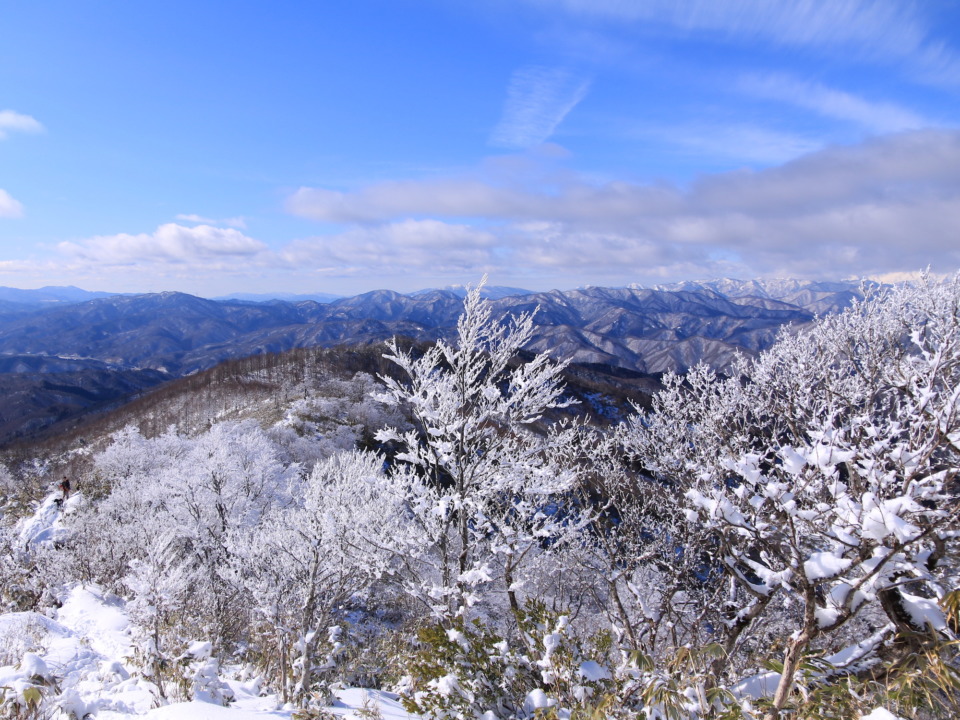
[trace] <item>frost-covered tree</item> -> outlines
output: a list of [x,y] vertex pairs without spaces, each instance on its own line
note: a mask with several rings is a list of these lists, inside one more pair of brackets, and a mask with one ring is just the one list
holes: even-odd
[[314,691],[315,672],[335,667],[339,630],[333,627],[344,619],[336,611],[354,595],[367,591],[389,568],[392,556],[381,538],[385,530],[402,534],[402,497],[398,485],[383,473],[382,460],[372,453],[342,452],[318,463],[302,486],[298,484],[291,492],[292,502],[273,504],[261,525],[242,527],[232,534],[230,548],[236,575],[245,586],[275,646],[273,669],[278,676],[281,691],[303,705]]
[[659,658],[669,646],[692,645],[708,641],[706,627],[715,617],[718,590],[704,571],[704,551],[699,548],[704,536],[699,527],[688,524],[671,483],[656,480],[623,462],[621,444],[599,430],[587,434],[579,458],[569,460],[578,464],[581,477],[582,505],[594,510],[584,514],[585,523],[577,542],[567,543],[556,571],[560,575],[558,592],[580,597],[585,611],[605,616],[625,651],[641,651]]
[[[115,435],[112,445],[94,459],[104,497],[83,506],[69,521],[70,540],[56,556],[66,575],[99,583],[119,594],[164,593],[164,597],[190,603],[190,618],[196,631],[209,635],[219,649],[242,632],[248,608],[233,577],[228,540],[231,532],[259,526],[267,509],[277,503],[288,504],[289,479],[297,474],[297,466],[285,466],[279,461],[278,449],[255,422],[219,423],[197,437],[183,437],[173,430],[148,440],[131,427]],[[159,584],[181,576],[190,578],[190,593]]]
[[284,449],[291,461],[299,463],[308,469],[317,461],[341,451],[354,449],[360,445],[369,444],[375,432],[386,425],[403,428],[408,424],[397,408],[386,407],[374,397],[380,387],[375,378],[366,373],[357,373],[349,379],[328,379],[305,392],[305,397],[294,400],[288,407],[282,420],[269,431],[270,437]]
[[[709,549],[707,573],[727,584],[726,650],[732,656],[757,624],[776,615],[786,636],[779,679],[768,717],[777,717],[790,699],[804,654],[821,647],[839,672],[854,673],[870,666],[899,630],[900,639],[950,632],[939,602],[957,585],[958,498],[956,486],[960,463],[960,277],[940,284],[929,280],[876,294],[841,314],[820,319],[805,333],[784,332],[776,345],[753,361],[742,361],[725,380],[700,367],[684,378],[669,377],[650,414],[635,419],[621,435],[630,454],[659,480],[672,484],[691,524],[705,533],[700,549]],[[888,621],[868,637],[844,638],[843,631],[852,620],[869,612]]]
[[215,647],[235,636],[246,621],[243,604],[238,601],[236,584],[231,575],[229,536],[234,530],[258,526],[268,508],[275,504],[284,502],[290,477],[298,472],[296,466],[285,466],[279,461],[277,449],[256,422],[248,421],[240,423],[219,423],[195,439],[187,441],[179,463],[166,466],[160,477],[160,503],[183,537],[197,569],[198,593],[205,603],[204,612],[211,622]]
[[84,493],[83,504],[67,520],[71,538],[56,556],[64,574],[73,579],[98,583],[108,590],[120,594],[126,590],[124,579],[133,561],[141,557],[144,550],[155,537],[167,531],[171,524],[164,501],[165,495],[161,488],[160,477],[165,468],[178,464],[184,448],[184,440],[172,430],[156,438],[146,439],[131,425],[112,435],[111,443],[94,457],[93,479],[86,484],[90,491]]
[[179,540],[175,531],[156,523],[141,538],[139,556],[130,560],[129,570],[123,579],[123,583],[132,595],[126,609],[131,620],[136,660],[155,687],[160,699],[166,699],[168,680],[175,656],[182,650],[189,638],[180,634],[189,627],[190,599],[193,594],[195,566],[178,550]]
[[377,434],[378,441],[399,443],[398,464],[413,470],[408,490],[410,512],[431,553],[414,553],[410,544],[403,553],[421,585],[420,595],[440,615],[458,616],[479,599],[476,590],[493,582],[517,609],[522,564],[564,527],[553,500],[571,488],[574,475],[552,462],[556,449],[570,442],[570,432],[544,420],[544,413],[570,404],[564,399],[561,375],[565,366],[541,354],[521,363],[516,356],[532,336],[533,314],[524,314],[499,323],[493,319],[490,304],[481,298],[480,286],[467,293],[454,344],[441,340],[420,356],[391,342],[388,358],[402,370],[403,382],[388,378],[382,400],[408,408],[416,428],[403,433],[390,428]]

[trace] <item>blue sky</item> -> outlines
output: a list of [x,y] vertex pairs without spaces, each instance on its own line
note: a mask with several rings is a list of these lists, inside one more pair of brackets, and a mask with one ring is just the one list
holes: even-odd
[[209,296],[238,292],[357,293],[386,286],[400,291],[475,281],[488,272],[492,284],[542,289],[729,277],[891,277],[925,268],[953,273],[960,261],[960,2],[713,0],[354,0],[350,2],[0,2],[0,286],[69,285],[120,292],[178,290]]

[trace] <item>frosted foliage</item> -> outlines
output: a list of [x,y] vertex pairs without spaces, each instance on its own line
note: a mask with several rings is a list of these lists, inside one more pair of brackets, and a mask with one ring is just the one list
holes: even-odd
[[368,374],[359,373],[349,380],[327,380],[308,397],[294,401],[288,409],[282,421],[270,431],[271,437],[284,448],[292,460],[307,466],[338,452],[354,449],[365,438],[372,438],[374,433],[385,425],[402,428],[408,425],[399,409],[378,401],[375,396],[380,389],[376,380]]
[[6,465],[0,464],[0,524],[2,524],[6,508],[11,502],[14,497],[22,490],[20,484],[7,467]]
[[673,646],[711,642],[715,637],[715,627],[723,622],[724,588],[707,580],[705,569],[712,547],[701,527],[688,522],[669,483],[656,482],[623,466],[621,446],[614,441],[588,435],[579,455],[585,459],[583,504],[604,503],[589,519],[585,537],[562,548],[562,562],[557,566],[556,592],[578,606],[586,600],[607,618],[623,647],[643,651],[659,658]]
[[1,607],[11,610],[29,609],[37,595],[42,591],[43,583],[30,569],[26,550],[23,546],[15,526],[0,523],[0,599]]
[[96,456],[95,461],[96,473],[109,482],[116,482],[131,478],[143,480],[149,476],[160,466],[179,450],[179,439],[174,428],[170,428],[167,433],[153,440],[145,439],[136,428],[131,425],[116,433],[111,444]]
[[454,345],[441,341],[418,357],[391,344],[389,357],[405,374],[403,383],[385,377],[386,391],[380,399],[409,409],[417,429],[403,432],[387,428],[376,435],[381,442],[396,441],[401,449],[396,460],[410,469],[410,510],[431,554],[422,553],[406,564],[419,572],[415,584],[422,600],[438,613],[462,613],[481,598],[479,590],[492,582],[508,592],[515,606],[514,584],[519,568],[550,538],[562,531],[552,500],[572,487],[573,473],[553,463],[558,451],[573,440],[571,431],[540,423],[546,410],[563,407],[561,375],[564,366],[540,354],[527,363],[511,364],[518,351],[529,341],[534,323],[528,313],[499,324],[492,319],[490,307],[476,288],[467,294]]
[[306,700],[325,629],[336,620],[334,610],[353,594],[367,589],[387,571],[392,556],[378,539],[385,533],[403,535],[402,495],[382,470],[382,460],[374,455],[347,451],[318,462],[291,504],[275,504],[261,525],[239,528],[232,534],[230,546],[237,576],[256,600],[256,616],[271,625],[278,654],[299,648],[299,658],[287,658],[283,664],[299,666],[297,682],[289,691],[298,701]]
[[928,612],[904,612],[937,604],[910,602],[908,592],[936,599],[958,585],[955,561],[958,507],[952,498],[960,448],[960,279],[939,283],[927,280],[915,286],[894,288],[867,298],[840,315],[823,318],[804,334],[783,333],[776,345],[753,361],[741,360],[730,378],[716,378],[708,369],[697,367],[685,378],[666,377],[666,390],[656,398],[654,411],[631,422],[620,435],[630,454],[658,477],[674,482],[690,525],[710,532],[719,568],[732,579],[731,596],[737,604],[728,629],[732,648],[752,621],[768,617],[788,599],[803,605],[784,656],[785,670],[773,702],[783,707],[801,656],[811,643],[828,644],[858,613],[873,612],[886,616],[888,639],[895,629],[921,631],[931,622]]
[[160,698],[166,698],[171,688],[163,670],[187,639],[181,632],[187,629],[184,615],[191,610],[188,602],[195,586],[196,565],[178,551],[178,541],[175,531],[153,527],[151,534],[141,539],[140,556],[130,560],[128,573],[123,577],[123,584],[132,595],[127,607],[137,659],[153,682]]
[[224,533],[230,528],[255,525],[266,508],[277,500],[285,492],[287,481],[296,468],[284,467],[277,457],[276,448],[255,422],[248,421],[241,423],[223,423],[213,426],[210,431],[189,442],[180,464],[167,466],[161,475],[161,484],[168,499],[176,498],[173,509],[198,543],[220,544]]
[[[95,458],[96,468],[111,490],[100,502],[84,506],[70,519],[71,541],[57,556],[57,562],[69,566],[71,576],[101,583],[117,593],[134,589],[139,597],[191,602],[191,611],[198,620],[205,618],[217,628],[218,638],[231,634],[244,617],[229,606],[233,582],[229,571],[227,538],[236,529],[257,526],[270,505],[289,502],[289,483],[297,472],[296,466],[284,466],[278,459],[277,448],[255,422],[221,423],[195,438],[179,436],[172,430],[154,439],[145,439],[132,427],[117,434],[112,445]],[[168,584],[189,582],[193,592],[186,594]],[[152,600],[143,599],[144,608],[151,607]],[[162,601],[155,612],[165,613]],[[147,626],[154,621],[144,615]]]

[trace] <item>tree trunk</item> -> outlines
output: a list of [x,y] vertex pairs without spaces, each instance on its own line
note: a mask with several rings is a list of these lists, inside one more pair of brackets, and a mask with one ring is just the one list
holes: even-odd
[[283,704],[289,703],[289,681],[287,665],[287,653],[286,630],[280,630],[280,648],[279,659],[280,683]]
[[313,637],[308,641],[305,635],[302,639],[304,646],[301,658],[301,663],[300,676],[294,690],[294,696],[301,707],[306,707],[313,679],[312,678],[313,671],[312,666],[314,657],[320,636],[319,627],[313,631]]
[[788,700],[794,684],[794,680],[804,652],[810,640],[810,634],[805,630],[790,642],[784,657],[783,668],[781,679],[774,696],[772,709],[765,715],[764,720],[778,720],[784,707]]
[[[319,635],[319,628],[314,628],[314,618],[316,611],[317,589],[317,580],[320,562],[320,556],[318,550],[314,548],[306,598],[302,614],[300,632],[303,648],[301,659],[300,677],[294,689],[294,696],[301,707],[305,706],[312,680],[312,662]],[[314,629],[313,636],[308,640],[312,627]]]
[[623,626],[632,650],[641,650],[630,618],[622,602],[617,586],[617,577],[609,582],[610,591],[612,596],[621,622]]

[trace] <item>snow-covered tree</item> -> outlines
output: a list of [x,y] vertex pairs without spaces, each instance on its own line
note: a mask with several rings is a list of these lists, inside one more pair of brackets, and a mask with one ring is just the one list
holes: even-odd
[[230,574],[229,534],[235,530],[259,526],[268,508],[285,500],[289,479],[298,472],[296,466],[285,466],[279,461],[277,449],[257,423],[247,421],[239,423],[220,423],[196,438],[187,441],[178,463],[166,466],[160,476],[159,501],[164,511],[180,532],[197,568],[198,594],[206,604],[204,612],[210,623],[216,649],[240,632],[246,620],[244,604],[238,602],[236,585]]
[[703,536],[699,528],[688,524],[670,483],[659,482],[622,462],[622,448],[616,440],[597,430],[585,436],[580,458],[576,459],[581,476],[582,505],[594,510],[583,515],[586,522],[578,539],[564,547],[555,571],[560,575],[557,592],[579,597],[585,611],[605,616],[626,651],[642,651],[656,657],[669,647],[708,641],[706,628],[715,615],[717,589],[704,574],[704,552],[697,548]]
[[370,443],[375,432],[386,425],[405,428],[407,423],[399,410],[377,401],[374,394],[381,388],[373,376],[361,372],[348,379],[328,379],[305,392],[305,397],[294,400],[288,407],[282,420],[269,430],[270,437],[284,449],[292,462],[297,462],[309,470],[316,461],[329,457],[339,451],[348,450]]
[[[691,524],[707,533],[700,549],[710,549],[710,576],[728,582],[727,651],[735,654],[751,626],[777,612],[787,635],[780,674],[769,717],[776,717],[787,704],[805,654],[813,648],[836,651],[844,641],[851,645],[843,653],[829,656],[841,672],[855,672],[876,662],[877,653],[899,630],[900,638],[950,632],[939,602],[957,585],[956,539],[960,534],[956,485],[960,459],[960,277],[940,284],[931,280],[878,293],[841,314],[819,319],[808,332],[784,332],[777,344],[754,361],[741,361],[730,378],[720,379],[700,367],[684,378],[669,377],[650,414],[635,419],[621,435],[630,454],[658,479],[672,484]],[[859,615],[882,611],[888,622],[869,637],[841,640],[843,629]]]
[[533,316],[527,313],[500,323],[494,320],[489,303],[481,298],[481,286],[468,292],[453,345],[442,340],[419,356],[391,342],[388,357],[405,375],[403,382],[386,377],[385,401],[407,407],[417,427],[404,433],[391,429],[381,431],[376,439],[400,444],[397,462],[413,470],[409,487],[409,507],[417,528],[433,552],[409,559],[408,568],[418,568],[426,602],[442,615],[458,616],[479,599],[475,590],[494,581],[516,610],[521,565],[564,526],[553,500],[570,490],[575,475],[552,462],[556,449],[570,443],[571,431],[546,421],[545,412],[567,406],[560,377],[565,366],[542,354],[522,363],[516,356],[532,336]]
[[[297,474],[297,466],[285,466],[278,460],[278,449],[255,422],[221,423],[194,438],[182,436],[172,430],[149,440],[130,427],[115,435],[113,444],[94,459],[104,497],[83,507],[69,522],[70,540],[56,558],[70,576],[99,583],[119,594],[161,593],[166,598],[190,599],[192,621],[215,641],[218,651],[241,632],[248,612],[232,575],[228,537],[234,531],[258,526],[271,505],[288,503],[288,480]],[[190,577],[191,593],[169,586],[174,577]],[[153,621],[143,614],[149,626],[143,630],[149,636]]]
[[154,684],[161,699],[167,699],[168,676],[173,668],[173,659],[182,650],[187,638],[179,634],[188,628],[186,620],[190,613],[190,598],[193,594],[195,566],[183,557],[176,531],[158,523],[149,528],[150,532],[140,536],[140,556],[130,560],[128,572],[122,582],[132,595],[126,609],[131,620],[136,659],[146,677]]
[[308,700],[314,690],[315,671],[335,668],[339,634],[333,627],[344,618],[336,612],[351,597],[367,590],[389,569],[392,556],[380,538],[385,530],[400,532],[402,497],[394,482],[383,473],[382,460],[373,453],[342,452],[317,463],[304,485],[291,491],[291,504],[274,504],[261,525],[244,527],[232,534],[230,547],[236,574],[249,592],[260,618],[265,619],[276,648],[275,670],[279,676],[281,690],[302,704]]
[[163,468],[176,462],[183,449],[183,440],[172,430],[154,439],[146,439],[131,425],[112,435],[110,444],[93,458],[94,467],[77,511],[65,518],[70,540],[50,558],[65,578],[98,583],[108,590],[120,594],[127,590],[124,580],[133,561],[141,556],[145,547],[158,535],[165,532],[170,524],[162,505],[164,496],[159,487],[159,478]]

